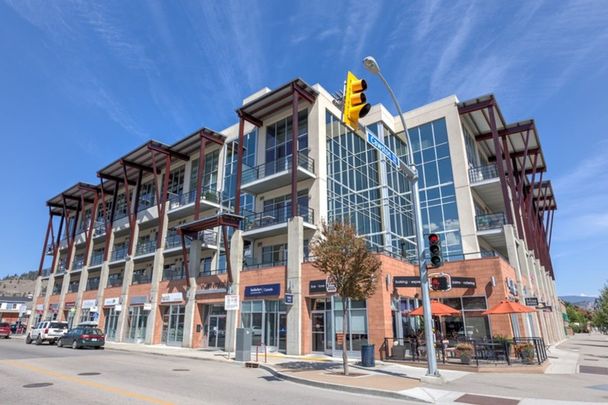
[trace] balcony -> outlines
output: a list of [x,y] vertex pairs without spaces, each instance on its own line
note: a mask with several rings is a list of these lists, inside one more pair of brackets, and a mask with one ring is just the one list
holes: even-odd
[[[291,205],[287,206],[245,216],[243,222],[243,236],[249,238],[256,238],[279,235],[287,232],[287,223],[291,215]],[[303,217],[304,229],[316,229],[314,222],[314,210],[311,208],[300,206],[298,208],[298,215]]]
[[[255,167],[243,170],[241,186],[241,191],[257,194],[291,184],[291,179],[292,155],[289,156],[265,163]],[[314,160],[303,153],[299,153],[298,157],[297,180],[299,181],[315,178]]]
[[253,262],[245,262],[243,267],[243,271],[254,270],[273,267],[286,266],[287,262],[287,260],[279,260],[277,261],[271,261]]
[[155,252],[156,248],[156,238],[149,240],[137,243],[136,254],[136,256],[141,256],[145,255],[152,254]]
[[185,279],[186,275],[183,266],[178,266],[180,267],[173,267],[167,268],[163,270],[163,281],[170,280],[172,281]]
[[103,252],[94,252],[91,258],[90,265],[90,267],[99,266],[103,263],[103,256],[104,256]]
[[99,278],[95,278],[87,281],[86,290],[88,291],[93,290],[97,290],[99,287]]
[[84,257],[80,256],[79,256],[74,259],[74,262],[72,266],[72,270],[81,270],[84,266]]
[[504,213],[495,213],[491,214],[476,215],[477,236],[482,239],[494,249],[504,253],[506,249],[506,239],[504,231],[504,226],[506,222]]
[[99,220],[95,222],[94,229],[94,237],[98,237],[104,235],[106,231],[104,222],[102,221],[104,220],[99,221]]
[[504,202],[503,195],[497,168],[495,164],[490,164],[484,166],[474,167],[469,169],[469,181],[471,186],[485,203],[492,211],[498,212],[504,210]]
[[136,273],[138,274],[133,274],[131,286],[132,285],[147,284],[151,283],[152,277],[152,275],[147,273]]
[[42,268],[41,276],[44,277],[49,277],[50,275],[51,269],[49,268],[44,268],[43,270]]
[[116,248],[115,249],[112,253],[110,261],[115,262],[125,260],[125,259],[127,255],[127,248],[125,245],[124,247],[120,247]]
[[[196,190],[191,190],[191,191],[179,194],[170,193],[168,203],[168,209],[169,213],[179,210],[184,210],[184,214],[188,215],[193,212],[194,204],[196,197]],[[219,208],[220,204],[220,193],[215,189],[216,185],[204,186],[201,191],[200,201],[202,210],[213,208]]]
[[123,280],[122,273],[109,274],[106,288],[121,287],[123,283]]
[[[206,230],[199,232],[198,237],[202,242],[201,245],[203,249],[208,248],[215,249],[217,245],[217,232],[212,230]],[[166,237],[165,246],[165,250],[181,249],[181,236],[176,234],[171,234]],[[191,238],[185,238],[186,248],[190,247],[191,243]]]
[[212,269],[208,268],[210,269],[204,269],[200,271],[199,270],[198,277],[202,277],[216,275],[225,274],[227,270],[226,268],[218,268]]
[[73,284],[70,284],[68,290],[69,293],[74,293],[78,292],[79,284],[77,283]]

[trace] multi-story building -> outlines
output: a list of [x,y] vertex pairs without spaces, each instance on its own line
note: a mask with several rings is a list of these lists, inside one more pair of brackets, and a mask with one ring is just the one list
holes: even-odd
[[[400,337],[418,327],[418,321],[407,314],[419,304],[411,192],[404,175],[366,141],[365,131],[372,132],[404,160],[407,149],[401,121],[379,104],[363,119],[364,131],[354,132],[340,123],[340,112],[327,90],[296,80],[274,90],[265,89],[245,99],[237,111],[238,123],[218,132],[204,128],[171,145],[150,141],[98,171],[99,184],[78,183],[47,202],[50,214],[36,289],[36,318],[60,318],[70,322],[97,321],[111,341],[234,349],[234,329],[239,326],[253,329],[253,342],[291,354],[322,352],[334,354],[345,347],[355,352],[364,341],[382,345],[386,337]],[[439,326],[446,337],[489,338],[496,335],[540,336],[552,343],[564,337],[561,313],[552,307],[558,305],[549,250],[553,213],[556,207],[550,182],[544,177],[546,165],[534,121],[506,122],[493,95],[461,103],[454,95],[405,113],[419,177],[424,230],[441,235],[446,263],[440,270],[452,276],[452,290],[431,295],[462,311],[459,316],[443,318]],[[382,260],[382,271],[375,294],[366,301],[350,303],[350,335],[342,332],[342,300],[328,291],[324,275],[309,262],[308,246],[323,222],[349,220]],[[539,300],[536,314],[485,317],[481,312],[504,299],[524,301],[526,297]],[[224,310],[225,294],[238,294],[241,302],[237,311]],[[294,302],[285,302],[286,292]]]

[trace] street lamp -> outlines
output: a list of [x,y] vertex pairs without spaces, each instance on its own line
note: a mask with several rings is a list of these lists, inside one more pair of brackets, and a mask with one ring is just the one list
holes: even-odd
[[402,124],[407,143],[408,152],[405,163],[401,162],[400,169],[406,176],[410,182],[412,193],[412,201],[414,209],[414,215],[416,234],[416,241],[422,296],[425,336],[427,352],[427,376],[439,377],[436,360],[432,329],[432,316],[430,302],[429,284],[428,277],[427,266],[424,252],[423,229],[421,211],[419,199],[418,178],[418,174],[413,161],[413,152],[410,139],[404,117],[399,104],[393,92],[388,83],[382,74],[378,63],[373,57],[367,56],[363,61],[364,67],[370,72],[378,76],[384,84],[393,101]]

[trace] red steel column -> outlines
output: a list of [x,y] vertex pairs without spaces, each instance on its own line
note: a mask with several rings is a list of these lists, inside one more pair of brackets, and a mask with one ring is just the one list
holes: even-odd
[[500,181],[503,195],[504,205],[505,206],[507,223],[509,224],[513,224],[512,210],[510,209],[509,196],[506,181],[507,181],[503,164],[502,157],[502,153],[497,131],[496,122],[494,111],[494,107],[493,105],[488,108],[490,128],[491,130],[496,157],[496,162],[500,177]]
[[42,275],[42,271],[44,263],[44,258],[45,258],[48,246],[48,241],[52,226],[53,215],[51,210],[49,207],[49,220],[43,244],[43,246],[40,263],[39,265],[38,276]]

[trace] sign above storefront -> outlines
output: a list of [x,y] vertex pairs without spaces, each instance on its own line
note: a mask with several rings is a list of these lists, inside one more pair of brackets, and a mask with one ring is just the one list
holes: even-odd
[[83,300],[82,305],[82,309],[89,309],[96,306],[97,305],[97,301],[94,299],[90,299],[88,300]]
[[144,303],[143,306],[143,310],[146,311],[151,311],[152,307],[152,304],[150,303]]
[[196,295],[213,294],[222,293],[226,293],[228,289],[227,283],[219,281],[221,282],[204,283],[200,287],[196,292]]
[[111,298],[106,298],[104,301],[104,306],[115,306],[119,304],[120,302],[120,297],[115,297]]
[[326,280],[322,279],[324,280],[313,280],[309,282],[309,292],[310,294],[317,293],[325,293],[327,292],[326,287]]
[[59,304],[50,304],[49,309],[53,312],[58,312],[59,308]]
[[287,293],[286,292],[284,299],[285,306],[286,305],[293,305],[293,294]]
[[44,310],[44,304],[37,304],[35,308],[36,310],[40,311]]
[[419,277],[415,276],[398,276],[393,278],[393,285],[398,288],[401,287],[419,287],[421,286],[421,282]]
[[175,302],[179,302],[183,301],[183,293],[181,292],[177,292],[175,293],[165,293],[161,295],[161,303]]
[[[421,284],[419,277],[415,276],[397,276],[393,278],[393,283],[394,287],[399,288],[410,288],[414,287],[419,289]],[[451,277],[451,288],[476,288],[476,279],[471,277]]]
[[130,298],[130,305],[140,305],[145,304],[148,300],[147,296],[134,296]]
[[526,306],[537,307],[539,304],[538,298],[536,297],[529,297],[525,298],[525,304]]
[[451,280],[451,284],[452,288],[476,288],[476,279],[472,277],[452,277]]
[[277,284],[269,284],[263,285],[249,286],[245,288],[245,297],[273,296],[280,295],[280,284],[276,283]]
[[75,302],[73,301],[69,301],[71,302],[65,302],[64,307],[66,309],[74,308],[75,306]]

